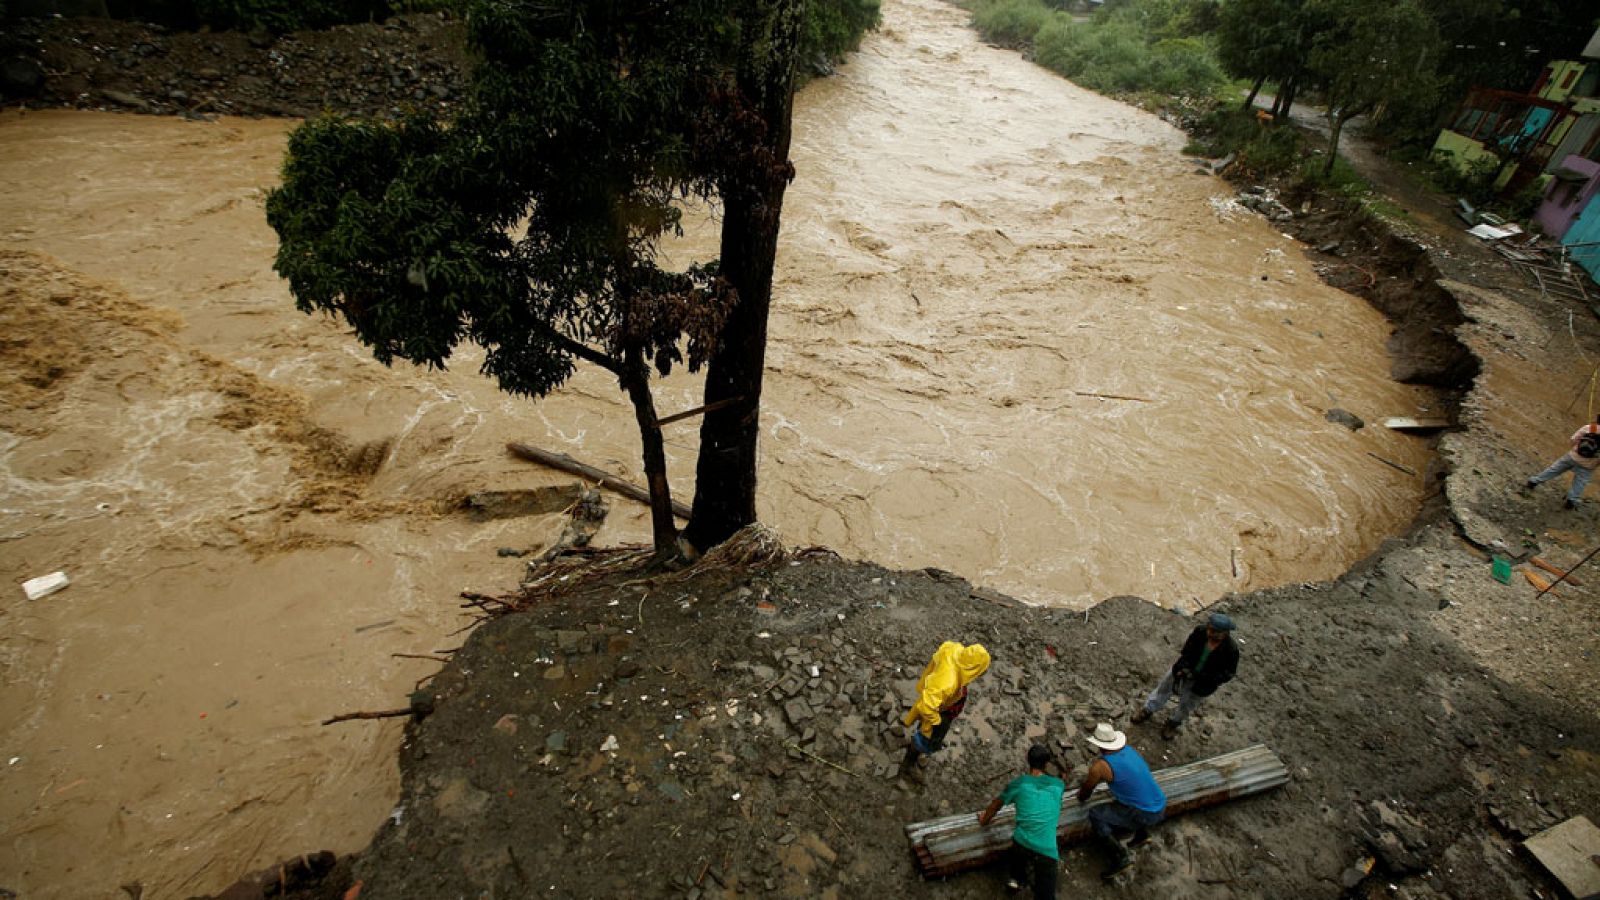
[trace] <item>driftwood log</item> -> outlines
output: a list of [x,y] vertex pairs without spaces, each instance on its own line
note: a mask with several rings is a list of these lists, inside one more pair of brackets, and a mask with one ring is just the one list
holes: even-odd
[[[1256,744],[1244,749],[1202,761],[1161,770],[1154,775],[1168,799],[1167,817],[1264,792],[1288,783],[1287,767],[1264,745]],[[1015,806],[1005,806],[987,827],[979,826],[976,812],[963,813],[907,825],[905,829],[920,870],[926,876],[944,876],[999,860],[1011,846],[1015,819]],[[1091,833],[1087,815],[1089,809],[1112,801],[1105,785],[1098,786],[1088,803],[1080,805],[1070,784],[1062,805],[1057,841],[1062,845],[1082,841]]]
[[[554,453],[520,442],[507,443],[507,449],[519,457],[587,479],[622,495],[648,505],[651,497],[646,489],[576,460],[563,453]],[[678,501],[672,501],[672,512],[679,518],[686,520],[691,517],[691,507]]]

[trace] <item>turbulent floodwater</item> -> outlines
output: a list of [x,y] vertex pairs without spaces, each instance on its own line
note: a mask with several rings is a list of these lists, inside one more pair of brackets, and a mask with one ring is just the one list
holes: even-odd
[[[631,416],[613,385],[591,371],[539,405],[506,398],[477,376],[470,354],[446,374],[377,366],[334,321],[298,315],[270,267],[275,238],[262,219],[261,189],[274,181],[289,124],[52,112],[0,116],[0,492],[0,567],[13,584],[60,568],[75,582],[65,591],[31,603],[15,588],[0,603],[0,885],[30,898],[106,896],[135,881],[156,899],[205,892],[294,851],[360,848],[396,797],[395,723],[317,724],[334,712],[393,707],[437,664],[406,657],[456,646],[457,590],[509,590],[522,570],[495,548],[544,546],[561,531],[555,516],[474,524],[451,510],[465,493],[569,481],[506,458],[505,440],[529,440],[638,479],[640,467]],[[820,544],[897,567],[937,566],[1040,603],[1075,606],[1126,592],[1178,607],[1231,591],[1335,575],[1410,519],[1421,485],[1371,455],[1424,470],[1425,449],[1378,427],[1352,433],[1322,418],[1335,405],[1370,419],[1423,411],[1428,394],[1388,382],[1384,321],[1359,301],[1321,286],[1296,244],[1228,203],[1229,188],[1180,158],[1183,135],[1153,117],[1095,96],[973,38],[957,11],[933,0],[899,0],[853,62],[799,98],[764,402],[761,514],[793,544]],[[691,498],[695,425],[669,431],[670,467],[681,498]],[[644,513],[617,499],[601,541],[645,540]],[[658,390],[663,414],[698,404],[697,382],[676,377]],[[670,250],[682,262],[714,245],[707,222]]]

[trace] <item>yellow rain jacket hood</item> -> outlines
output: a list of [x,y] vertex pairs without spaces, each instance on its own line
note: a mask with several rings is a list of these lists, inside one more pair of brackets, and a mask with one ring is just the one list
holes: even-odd
[[933,728],[942,721],[940,710],[955,701],[963,688],[986,671],[990,664],[990,654],[981,644],[966,646],[950,640],[941,644],[924,670],[916,685],[918,699],[902,720],[907,727],[920,720],[920,731],[925,738],[932,736]]

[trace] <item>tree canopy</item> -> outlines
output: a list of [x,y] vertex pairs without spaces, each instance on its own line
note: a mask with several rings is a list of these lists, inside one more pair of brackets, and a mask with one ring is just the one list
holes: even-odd
[[[647,386],[650,368],[664,375],[681,362],[696,370],[718,352],[726,321],[750,287],[720,276],[720,259],[669,271],[657,263],[657,242],[680,227],[683,201],[720,199],[729,209],[765,201],[793,175],[787,161],[788,99],[800,24],[796,0],[474,0],[469,13],[470,43],[482,56],[465,111],[452,123],[414,116],[389,124],[329,118],[308,122],[291,136],[282,186],[268,195],[268,218],[281,240],[275,268],[288,280],[299,309],[338,313],[385,364],[397,358],[442,368],[463,341],[484,347],[482,370],[512,394],[541,396],[566,381],[579,358],[611,370],[636,407],[651,485],[657,548],[666,551],[675,539],[660,441]],[[768,291],[777,224],[774,212],[766,274]],[[775,128],[784,136],[780,156],[768,145]],[[764,88],[783,94],[779,106],[768,105]],[[764,343],[766,298],[762,298],[760,333]]]
[[1438,41],[1432,20],[1416,0],[1309,0],[1308,13],[1318,25],[1307,64],[1321,89],[1331,127],[1325,172],[1332,171],[1343,126],[1352,117],[1370,112],[1385,103],[1434,97]]

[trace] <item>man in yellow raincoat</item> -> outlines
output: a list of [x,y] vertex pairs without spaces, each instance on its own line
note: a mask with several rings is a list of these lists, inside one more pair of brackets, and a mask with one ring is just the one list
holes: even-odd
[[916,684],[917,700],[903,718],[903,724],[912,728],[910,741],[901,768],[902,774],[915,775],[919,756],[938,752],[953,722],[965,706],[969,684],[985,672],[990,664],[990,654],[981,644],[966,646],[954,641],[941,643]]

